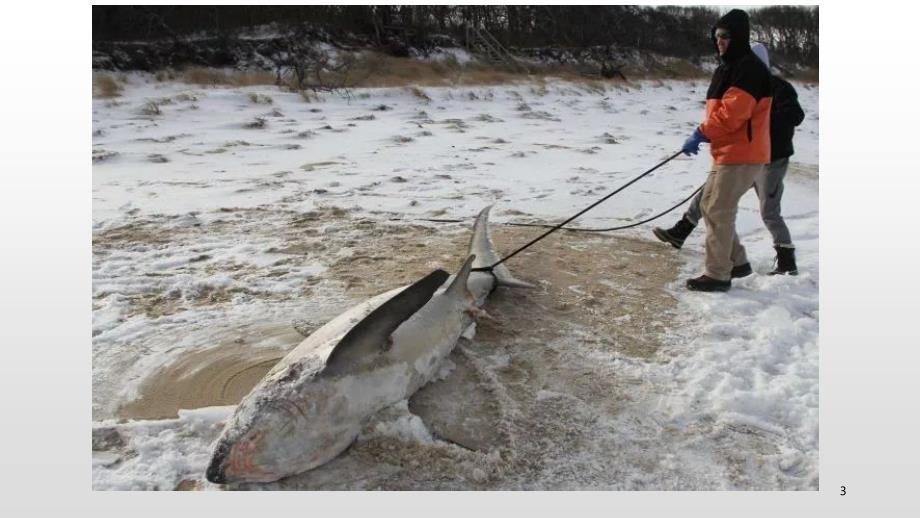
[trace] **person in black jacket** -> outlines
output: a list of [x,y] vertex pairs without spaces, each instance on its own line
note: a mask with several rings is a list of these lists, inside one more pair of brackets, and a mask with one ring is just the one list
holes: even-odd
[[[771,75],[771,84],[773,100],[770,117],[771,161],[764,175],[756,179],[754,187],[760,202],[761,217],[772,236],[777,256],[777,266],[770,274],[797,274],[794,251],[789,231],[781,215],[781,202],[783,191],[783,182],[789,163],[789,158],[794,152],[792,140],[796,126],[800,125],[804,119],[804,113],[798,101],[796,92],[792,84],[777,76]],[[702,190],[692,201],[690,206],[681,219],[670,229],[654,228],[653,233],[661,240],[679,249],[701,219],[700,201],[702,196]],[[769,69],[769,58],[767,50],[763,44],[755,43],[750,47]],[[732,277],[744,277],[752,272],[749,266],[742,271],[732,271]]]

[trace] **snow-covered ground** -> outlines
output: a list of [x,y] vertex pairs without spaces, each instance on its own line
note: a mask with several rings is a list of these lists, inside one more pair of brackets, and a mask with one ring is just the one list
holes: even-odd
[[[414,270],[358,267],[420,247],[421,267],[456,266],[469,225],[441,225],[421,219],[471,219],[483,206],[494,203],[492,222],[561,220],[676,151],[702,115],[705,82],[646,82],[605,88],[552,81],[493,87],[358,89],[346,97],[328,94],[310,102],[272,87],[198,88],[131,75],[120,98],[93,100],[93,415],[96,422],[93,476],[95,489],[172,489],[181,483],[216,488],[201,480],[210,444],[246,384],[240,380],[280,356],[300,339],[292,320],[309,332],[359,299],[413,278]],[[548,443],[539,447],[521,431],[515,444],[476,455],[442,442],[413,411],[411,402],[376,418],[350,454],[298,482],[302,488],[374,488],[400,467],[430,461],[435,449],[444,459],[445,478],[414,480],[408,488],[669,489],[818,489],[818,87],[795,83],[807,117],[798,131],[782,208],[797,248],[799,277],[769,277],[774,254],[752,191],[743,200],[737,226],[757,274],[736,282],[727,294],[688,293],[682,283],[701,266],[703,230],[699,228],[680,253],[654,240],[648,225],[621,233],[641,240],[623,258],[638,275],[654,267],[674,270],[637,288],[625,276],[587,279],[621,296],[601,303],[628,308],[606,327],[556,325],[563,330],[539,345],[487,332],[460,348],[461,356],[497,403],[496,421],[513,424],[519,415],[541,415]],[[612,226],[653,214],[679,201],[704,181],[709,163],[703,157],[679,158],[575,222],[585,227]],[[153,375],[178,364],[187,369],[173,374],[176,387],[209,366],[189,363],[220,349],[225,373],[216,377],[224,382],[200,401],[213,407],[182,412],[170,419],[116,422],[124,417],[171,417],[146,403]],[[615,398],[574,388],[574,367],[617,381]],[[572,267],[572,320],[591,310],[579,305],[593,288],[582,280],[586,267]],[[604,344],[617,341],[616,328],[656,342],[647,355]],[[585,234],[566,234],[566,250],[599,251],[608,241]],[[642,302],[653,287],[674,303],[661,312]],[[498,450],[544,456],[525,470]],[[553,257],[542,244],[520,257],[535,264]],[[535,229],[506,234],[505,253]],[[508,266],[529,281],[551,273],[516,270],[515,259]],[[521,381],[510,374],[524,364],[529,369]],[[680,214],[676,212],[658,223],[669,226]],[[163,407],[202,406],[180,401]],[[367,475],[368,458],[380,469]],[[394,441],[374,451],[382,437]],[[523,406],[521,393],[534,396]]]

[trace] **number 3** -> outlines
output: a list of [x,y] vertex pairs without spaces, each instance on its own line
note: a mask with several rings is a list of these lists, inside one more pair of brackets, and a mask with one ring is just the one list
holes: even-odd
[[845,496],[846,494],[846,486],[840,486],[841,490],[840,496]]

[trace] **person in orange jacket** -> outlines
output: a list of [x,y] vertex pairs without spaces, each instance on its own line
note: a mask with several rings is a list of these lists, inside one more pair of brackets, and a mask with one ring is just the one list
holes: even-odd
[[[792,141],[796,127],[804,121],[804,111],[799,103],[796,90],[789,82],[776,75],[772,75],[772,103],[770,117],[771,161],[764,176],[758,178],[754,185],[759,201],[761,217],[772,237],[776,256],[775,268],[769,274],[797,275],[794,246],[787,226],[781,214],[781,203],[784,190],[784,180],[789,164],[789,158],[794,152]],[[693,199],[683,216],[673,227],[667,229],[656,227],[653,232],[658,239],[680,249],[701,218],[701,206],[702,190]],[[755,54],[769,68],[769,52],[763,43],[754,43],[751,47]],[[731,278],[743,277],[753,273],[748,264],[732,269]]]
[[750,22],[746,12],[734,8],[717,21],[711,32],[711,37],[722,62],[714,73],[707,93],[705,117],[703,122],[684,143],[682,150],[686,155],[697,155],[701,143],[709,142],[713,164],[702,193],[701,210],[707,229],[704,274],[686,281],[687,289],[699,291],[727,291],[731,286],[732,274],[750,272],[750,266],[734,227],[740,198],[751,188],[770,162],[770,114],[772,101],[770,72],[750,48]]

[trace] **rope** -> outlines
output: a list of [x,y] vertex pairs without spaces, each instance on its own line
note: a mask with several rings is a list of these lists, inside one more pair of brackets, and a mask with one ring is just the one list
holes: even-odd
[[[696,189],[687,197],[675,205],[649,218],[640,221],[625,225],[606,228],[593,228],[565,227],[561,229],[573,232],[604,232],[622,230],[638,226],[655,220],[666,215],[684,204],[701,191],[705,184]],[[501,224],[510,226],[533,227],[552,228],[552,225],[531,223],[519,223],[509,222]]]
[[[677,204],[649,218],[629,224],[606,228],[569,228],[565,225],[622,191],[642,178],[648,175],[680,155],[683,151],[678,151],[628,182],[619,188],[585,208],[561,223],[554,225],[527,223],[503,223],[504,225],[513,226],[548,228],[549,230],[522,246],[492,265],[485,267],[474,268],[470,271],[488,272],[495,277],[494,268],[543,239],[559,229],[576,232],[604,232],[622,230],[638,226],[655,220],[671,212],[691,199],[702,190],[705,184],[699,187]],[[462,219],[447,219],[421,218],[416,221],[424,221],[444,223],[458,223],[466,221]]]
[[605,196],[561,223],[550,228],[550,229],[503,258],[488,268],[493,269],[497,266],[510,259],[564,226],[580,216],[628,187],[642,178],[653,172],[680,155],[683,151],[678,151],[672,155],[636,177],[611,193]]

